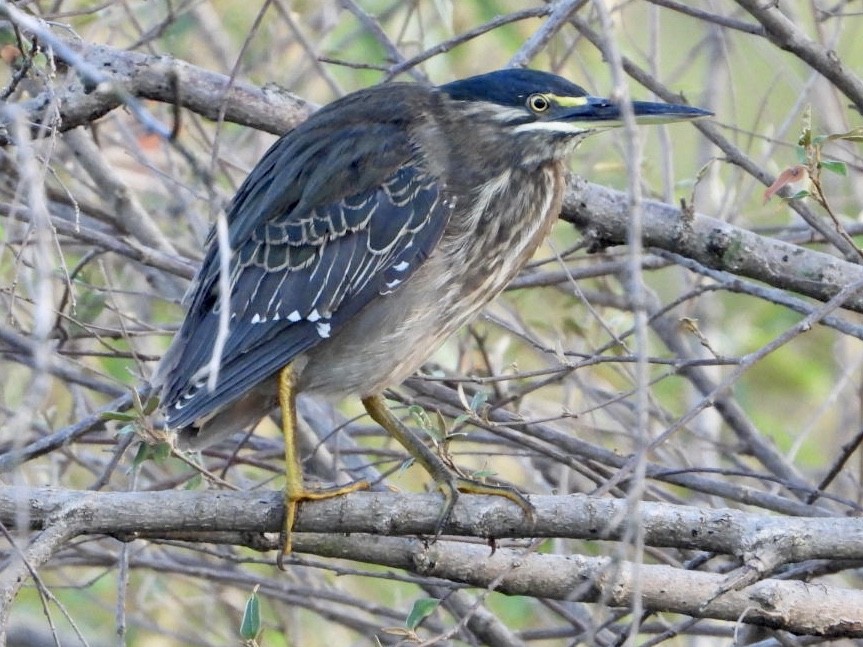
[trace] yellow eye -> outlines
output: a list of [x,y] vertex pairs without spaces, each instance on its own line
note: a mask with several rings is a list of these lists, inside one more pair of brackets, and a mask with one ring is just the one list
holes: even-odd
[[544,112],[549,109],[551,104],[549,99],[546,95],[540,94],[531,94],[527,100],[527,106],[533,111],[537,113]]

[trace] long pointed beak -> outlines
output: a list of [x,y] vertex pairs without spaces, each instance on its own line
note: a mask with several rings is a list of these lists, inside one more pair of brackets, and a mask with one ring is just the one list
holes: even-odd
[[[559,114],[553,118],[557,121],[569,122],[583,124],[592,128],[608,128],[623,125],[620,106],[608,99],[588,96],[583,98],[583,103],[579,100],[580,105],[569,106],[560,110]],[[636,124],[660,124],[681,121],[688,121],[713,116],[712,112],[686,105],[655,102],[636,101],[632,102]]]

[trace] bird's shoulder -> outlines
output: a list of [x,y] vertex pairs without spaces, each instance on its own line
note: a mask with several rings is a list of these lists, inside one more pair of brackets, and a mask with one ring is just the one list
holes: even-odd
[[424,155],[417,136],[418,131],[427,131],[434,122],[440,99],[435,88],[402,83],[373,87],[353,93],[325,106],[303,123],[277,140],[246,178],[230,203],[227,214],[232,248],[236,248],[253,235],[255,229],[274,219],[299,221],[308,217],[312,212],[370,192],[387,183],[404,167],[416,167],[421,175],[435,175],[440,170],[424,164]]

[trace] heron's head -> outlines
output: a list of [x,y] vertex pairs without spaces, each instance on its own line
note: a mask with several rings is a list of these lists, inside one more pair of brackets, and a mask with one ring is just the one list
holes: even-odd
[[[554,74],[529,69],[507,69],[463,79],[439,87],[477,128],[496,126],[500,135],[512,135],[507,139],[525,147],[541,146],[560,155],[566,154],[585,137],[623,124],[620,105],[609,99],[592,96],[581,87]],[[712,116],[711,112],[685,105],[656,102],[634,101],[632,105],[636,122],[640,124],[659,124],[697,119]]]

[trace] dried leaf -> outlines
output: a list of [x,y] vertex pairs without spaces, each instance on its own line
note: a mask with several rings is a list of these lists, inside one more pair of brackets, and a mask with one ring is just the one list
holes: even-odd
[[805,166],[801,165],[794,165],[782,171],[773,183],[764,191],[764,204],[774,195],[784,187],[790,184],[796,183],[808,178],[808,172]]
[[844,133],[833,134],[826,137],[827,140],[843,140],[855,142],[863,142],[863,127],[858,127]]

